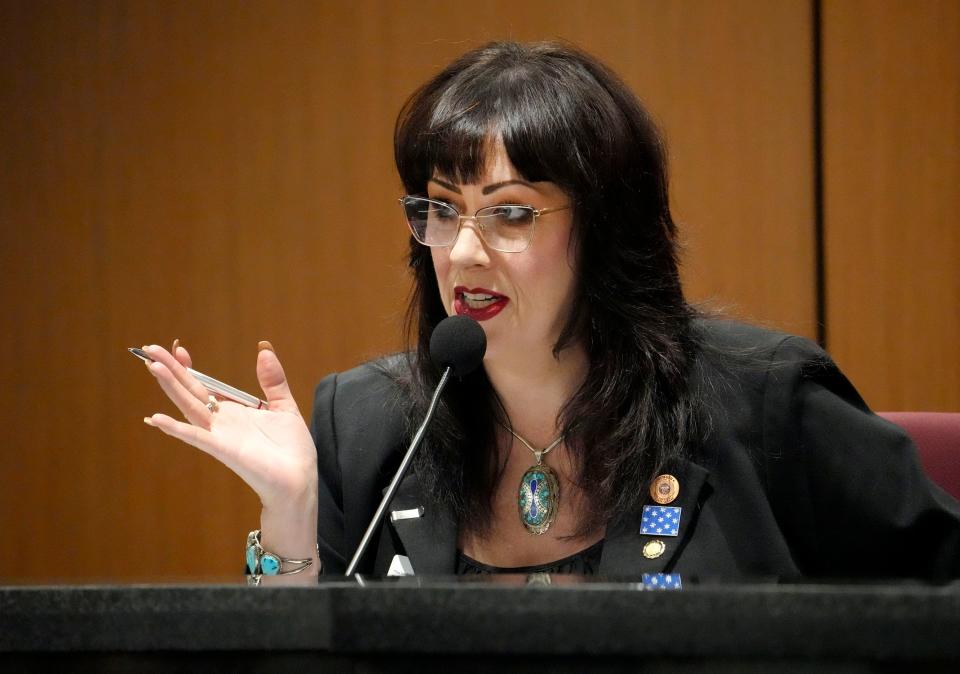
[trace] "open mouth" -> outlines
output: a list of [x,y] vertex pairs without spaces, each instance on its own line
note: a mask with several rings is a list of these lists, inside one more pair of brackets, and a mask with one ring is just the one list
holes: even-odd
[[481,288],[468,288],[458,285],[454,290],[454,309],[456,314],[469,316],[479,321],[488,319],[500,312],[509,301],[507,297],[489,290]]

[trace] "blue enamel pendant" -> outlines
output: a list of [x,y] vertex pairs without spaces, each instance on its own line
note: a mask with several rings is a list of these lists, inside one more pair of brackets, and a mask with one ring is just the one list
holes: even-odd
[[559,504],[559,487],[557,478],[552,469],[545,465],[539,463],[527,470],[522,477],[519,489],[519,511],[521,522],[529,533],[539,535],[545,533],[549,528],[556,514]]

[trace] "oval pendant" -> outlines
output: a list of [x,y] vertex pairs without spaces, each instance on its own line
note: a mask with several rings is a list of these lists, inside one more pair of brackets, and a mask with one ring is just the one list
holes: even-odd
[[555,474],[552,469],[545,465],[534,465],[526,471],[522,477],[519,489],[519,511],[521,522],[528,532],[539,535],[545,533],[549,528],[556,514],[559,504],[559,485]]

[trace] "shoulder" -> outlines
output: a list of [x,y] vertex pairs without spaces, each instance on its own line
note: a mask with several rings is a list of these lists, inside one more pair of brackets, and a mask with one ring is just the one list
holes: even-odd
[[734,320],[708,317],[698,319],[693,322],[694,338],[702,352],[726,357],[729,361],[755,362],[763,360],[814,361],[829,359],[825,351],[813,341],[803,337]]
[[349,370],[329,374],[320,381],[315,389],[314,408],[315,414],[318,407],[337,407],[339,411],[355,410],[386,405],[395,400],[402,394],[402,382],[406,380],[409,371],[405,354],[392,354],[362,364]]
[[[745,453],[766,483],[772,466],[781,465],[790,454],[798,461],[811,458],[811,453],[828,452],[834,447],[835,424],[860,428],[860,438],[872,437],[877,427],[887,425],[873,415],[860,395],[823,348],[807,338],[729,320],[703,319],[694,325],[697,356],[692,372],[691,386],[703,412],[705,434],[714,441],[708,445],[727,454],[734,448]],[[702,457],[709,465],[721,457],[712,455]]]
[[[956,577],[960,536],[960,511],[942,493],[932,489],[919,464],[912,442],[900,428],[874,415],[854,387],[824,350],[808,339],[730,321],[697,321],[700,381],[712,398],[715,424],[709,445],[713,485],[727,494],[717,504],[751,503],[751,517],[745,521],[742,508],[729,509],[727,536],[755,533],[768,508],[777,529],[770,541],[781,535],[793,561],[804,574],[836,577]],[[759,486],[767,503],[753,498]]]
[[781,410],[806,384],[815,383],[832,390],[858,407],[866,407],[861,398],[825,350],[810,339],[766,328],[726,319],[703,318],[694,322],[693,329],[697,352],[697,366],[695,371],[701,383],[705,383],[714,389],[732,385],[741,390],[750,390],[764,398],[768,406]]
[[405,354],[394,354],[365,363],[349,370],[328,375],[316,386],[311,419],[311,427],[318,446],[323,444],[340,454],[344,451],[382,456],[390,453],[407,433],[407,416],[405,412],[405,384],[409,371]]

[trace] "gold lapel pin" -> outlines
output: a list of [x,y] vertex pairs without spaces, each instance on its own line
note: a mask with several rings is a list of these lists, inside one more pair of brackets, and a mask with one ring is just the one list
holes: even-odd
[[677,479],[673,476],[669,474],[662,474],[653,479],[650,489],[650,494],[652,499],[657,503],[663,505],[668,504],[675,500],[679,494],[680,487]]
[[654,559],[659,557],[664,553],[666,546],[662,540],[658,539],[653,539],[644,544],[642,552],[647,559]]

